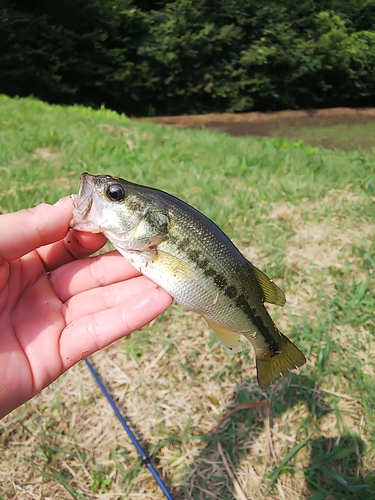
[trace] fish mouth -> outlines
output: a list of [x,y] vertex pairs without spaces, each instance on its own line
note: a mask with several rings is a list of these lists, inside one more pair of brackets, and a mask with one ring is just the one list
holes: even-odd
[[78,195],[72,197],[72,201],[74,206],[73,213],[73,217],[70,222],[70,226],[75,229],[80,229],[87,218],[91,210],[93,202],[93,198],[94,188],[92,179],[91,175],[85,172],[81,175],[80,180],[80,185]]

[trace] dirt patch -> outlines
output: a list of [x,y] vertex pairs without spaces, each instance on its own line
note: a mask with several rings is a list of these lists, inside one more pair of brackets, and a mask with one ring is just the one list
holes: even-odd
[[[180,128],[207,128],[222,131],[232,136],[248,136],[281,137],[294,140],[301,140],[313,146],[321,146],[327,148],[336,148],[345,150],[362,149],[370,150],[375,146],[373,130],[375,126],[375,108],[354,109],[346,108],[331,108],[333,109],[297,111],[285,111],[274,113],[261,113],[257,112],[236,114],[226,114],[188,115],[169,117],[159,117],[143,119],[144,120]],[[370,126],[368,134],[365,130],[366,126]]]

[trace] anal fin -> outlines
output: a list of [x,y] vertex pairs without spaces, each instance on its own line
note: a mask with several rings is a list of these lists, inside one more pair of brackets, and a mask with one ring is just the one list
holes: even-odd
[[233,353],[237,353],[242,351],[242,347],[240,341],[240,336],[238,332],[228,329],[216,323],[206,319],[208,324],[215,334],[219,341]]

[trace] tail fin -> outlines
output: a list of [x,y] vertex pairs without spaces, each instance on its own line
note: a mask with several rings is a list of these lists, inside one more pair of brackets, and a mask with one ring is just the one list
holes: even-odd
[[261,389],[264,389],[274,382],[276,378],[289,370],[299,367],[306,363],[306,358],[302,353],[287,337],[280,333],[282,336],[284,343],[284,349],[279,352],[271,352],[262,358],[257,358],[256,362],[258,383]]

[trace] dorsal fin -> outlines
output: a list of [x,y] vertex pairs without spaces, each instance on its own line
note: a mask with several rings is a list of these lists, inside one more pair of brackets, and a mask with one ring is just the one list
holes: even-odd
[[259,269],[252,265],[252,269],[264,295],[264,300],[265,302],[281,306],[284,306],[286,300],[284,292],[263,272]]

